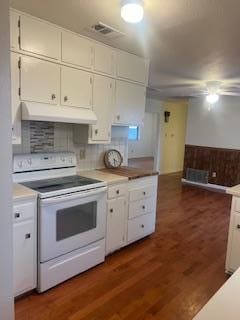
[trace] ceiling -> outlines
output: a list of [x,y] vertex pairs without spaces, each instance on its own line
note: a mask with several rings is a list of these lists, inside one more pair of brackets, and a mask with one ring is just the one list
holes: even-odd
[[[120,17],[120,0],[50,0],[46,1],[32,0],[11,0],[11,6],[13,7],[62,26],[76,32],[87,35],[119,48],[150,58],[150,75],[149,79],[150,95],[158,97],[193,96],[201,93],[205,88],[205,82],[209,80],[219,80],[223,82],[223,88],[229,89],[235,95],[240,95],[240,39],[239,35],[240,25],[240,0],[144,0],[145,12],[144,21],[137,25],[131,25],[124,22]],[[93,33],[90,33],[87,29],[99,21],[109,25],[124,33],[124,35],[114,39],[101,38]]]

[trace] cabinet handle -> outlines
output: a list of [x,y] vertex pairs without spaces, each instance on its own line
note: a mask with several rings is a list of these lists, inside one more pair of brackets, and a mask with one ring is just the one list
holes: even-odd
[[56,95],[54,94],[52,94],[51,97],[52,100],[55,100],[56,99]]
[[95,129],[95,135],[99,134],[98,133],[98,129]]
[[113,213],[113,209],[110,209],[110,212]]
[[141,226],[141,228],[144,228],[145,227],[143,223]]
[[145,190],[143,193],[144,197],[146,194]]
[[143,204],[142,209],[145,210],[145,206]]
[[64,96],[64,102],[67,102],[68,100],[68,96]]
[[16,218],[20,218],[20,213],[18,212],[14,214],[15,219]]
[[116,194],[119,194],[120,193],[119,190],[116,190]]
[[238,224],[237,227],[237,229],[240,229],[240,224]]
[[28,232],[25,236],[25,239],[30,239],[31,238],[31,234],[29,233]]

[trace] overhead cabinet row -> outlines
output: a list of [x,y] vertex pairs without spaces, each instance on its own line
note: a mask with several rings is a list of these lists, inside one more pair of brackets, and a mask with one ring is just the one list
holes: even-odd
[[147,85],[148,77],[148,61],[135,55],[115,49],[74,33],[63,29],[42,20],[34,18],[12,11],[11,14],[11,46],[13,50],[20,50],[26,53],[40,56],[77,67],[82,68],[122,79],[133,81]]

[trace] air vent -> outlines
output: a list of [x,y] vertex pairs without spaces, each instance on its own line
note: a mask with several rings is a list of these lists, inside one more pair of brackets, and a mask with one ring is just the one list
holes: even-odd
[[90,29],[92,31],[105,37],[114,38],[125,35],[123,33],[116,29],[101,22],[97,22],[99,23],[93,25]]
[[190,181],[195,182],[206,184],[208,183],[208,171],[203,170],[199,170],[190,168],[187,168],[186,173],[186,180]]

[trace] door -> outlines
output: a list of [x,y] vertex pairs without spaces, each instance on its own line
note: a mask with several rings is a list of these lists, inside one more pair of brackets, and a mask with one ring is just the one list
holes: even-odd
[[35,272],[36,264],[35,259],[35,252],[34,229],[34,222],[31,220],[23,222],[14,224],[13,233],[13,258],[14,274],[14,292],[15,296],[32,289],[36,287]]
[[92,65],[93,55],[93,42],[87,39],[71,33],[63,31],[62,34],[62,61],[64,62],[91,69]]
[[144,120],[145,105],[146,97],[146,91],[145,87],[131,83],[117,80],[116,83],[116,95],[114,119],[114,124],[133,125],[142,125]]
[[117,76],[121,78],[131,80],[145,84],[147,83],[148,77],[148,63],[145,59],[129,53],[121,51],[120,50],[117,54]]
[[12,143],[15,144],[21,144],[21,112],[19,94],[20,83],[19,80],[19,70],[18,65],[19,59],[19,55],[16,53],[11,52],[11,95],[12,117]]
[[60,90],[60,66],[52,63],[35,58],[26,56],[22,56],[21,59],[20,81],[21,89],[21,100],[26,101],[36,102],[56,105],[59,104]]
[[108,75],[113,75],[114,73],[114,52],[112,48],[99,44],[95,44],[94,47],[94,69],[95,71],[104,73]]
[[234,219],[233,223],[232,238],[231,248],[230,255],[230,268],[233,270],[237,270],[240,266],[240,215],[238,214],[234,214],[233,220]]
[[92,126],[92,137],[91,137],[93,141],[103,141],[110,142],[111,132],[112,119],[113,109],[113,87],[114,83],[112,79],[102,76],[98,75],[94,75],[93,94],[93,110],[97,117],[97,124]]
[[124,245],[125,241],[126,219],[126,203],[124,198],[119,198],[112,200],[108,201],[107,225],[106,244],[106,252],[109,253],[114,251],[120,248]]
[[19,49],[19,14],[18,14],[15,12],[10,12],[10,40],[11,48],[14,49]]
[[61,104],[66,106],[77,107],[92,109],[92,103],[93,77],[92,73],[87,72],[80,70],[67,67],[61,67]]
[[61,30],[54,26],[46,22],[36,19],[32,18],[22,15],[20,23],[20,48],[25,51],[51,58],[57,60],[61,60]]
[[102,239],[105,238],[106,216],[106,186],[95,190],[75,193],[41,200],[40,207],[40,262],[44,262],[85,246],[89,244]]

